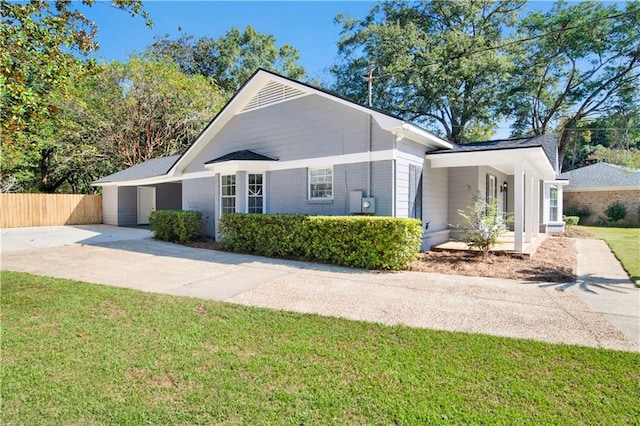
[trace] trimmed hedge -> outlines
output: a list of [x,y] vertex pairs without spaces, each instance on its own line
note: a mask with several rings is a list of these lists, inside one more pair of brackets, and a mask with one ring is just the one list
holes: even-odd
[[154,237],[164,241],[185,243],[196,240],[201,234],[203,226],[202,214],[197,211],[165,210],[158,210],[151,213],[149,220],[150,229],[154,232]]
[[232,251],[267,256],[310,260],[347,266],[371,269],[390,269],[395,270],[406,269],[415,258],[420,249],[422,230],[420,221],[416,219],[404,219],[384,217],[356,216],[311,216],[291,214],[243,214],[234,213],[222,215],[219,222],[219,230],[222,235],[225,249]]
[[565,222],[568,226],[577,225],[578,225],[580,218],[579,216],[563,216],[563,218]]

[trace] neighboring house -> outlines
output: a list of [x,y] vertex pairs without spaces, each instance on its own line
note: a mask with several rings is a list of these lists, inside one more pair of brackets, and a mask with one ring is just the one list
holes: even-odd
[[258,70],[224,107],[183,155],[152,160],[101,179],[93,184],[102,187],[104,224],[130,226],[147,223],[150,212],[156,209],[201,210],[206,221],[205,233],[215,238],[218,218],[226,212],[264,213],[296,213],[326,215],[370,214],[421,219],[424,228],[423,249],[450,239],[450,225],[459,222],[458,210],[471,204],[471,190],[490,200],[497,199],[501,209],[514,214],[514,250],[522,252],[524,246],[549,227],[562,230],[562,186],[567,181],[557,180],[557,138],[550,135],[458,146],[399,118],[264,70]]
[[626,206],[628,216],[620,223],[629,224],[638,224],[638,215],[640,207],[640,169],[635,170],[616,165],[600,162],[560,174],[562,178],[570,179],[570,184],[565,187],[565,210],[572,208],[586,208],[592,212],[588,217],[581,219],[580,224],[596,224],[600,218],[607,219],[605,211],[610,204],[618,202]]

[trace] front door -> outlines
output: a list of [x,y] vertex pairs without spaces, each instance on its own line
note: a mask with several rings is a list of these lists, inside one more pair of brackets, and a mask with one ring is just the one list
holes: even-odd
[[155,211],[156,205],[156,187],[138,187],[137,189],[138,207],[137,212],[138,220],[138,224],[140,225],[149,224],[149,217],[152,211]]

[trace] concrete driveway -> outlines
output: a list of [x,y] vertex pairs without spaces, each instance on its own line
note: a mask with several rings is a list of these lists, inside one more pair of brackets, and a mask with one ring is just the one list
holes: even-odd
[[[390,273],[373,272],[327,265],[273,259],[192,248],[153,240],[146,230],[100,226],[96,227],[63,227],[2,230],[2,269],[19,271],[168,294],[217,300],[248,305],[342,317],[350,319],[455,331],[473,332],[520,338],[637,351],[639,346],[580,299],[574,292],[546,284],[412,272]],[[59,244],[55,246],[53,234],[58,235]]]

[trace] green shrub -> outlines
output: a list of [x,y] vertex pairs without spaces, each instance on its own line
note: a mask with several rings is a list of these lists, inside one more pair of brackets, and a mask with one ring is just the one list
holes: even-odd
[[508,231],[507,224],[513,220],[509,217],[504,217],[498,212],[497,199],[490,203],[475,195],[472,198],[472,205],[465,210],[458,210],[459,215],[464,219],[464,224],[455,225],[455,227],[461,234],[463,240],[467,243],[470,248],[478,248],[482,253],[483,261],[487,262],[490,249],[498,243],[500,237]]
[[566,216],[576,216],[583,220],[587,218],[593,214],[592,210],[587,206],[576,204],[572,204],[567,207],[565,212]]
[[579,216],[563,216],[563,219],[567,225],[571,226],[576,225],[578,225],[580,218]]
[[608,218],[612,222],[616,222],[621,220],[625,218],[627,214],[627,210],[625,205],[621,203],[616,201],[609,204],[605,212]]
[[154,233],[154,237],[164,241],[185,243],[196,240],[201,234],[203,226],[202,213],[195,211],[159,210],[151,213],[149,220],[149,225]]
[[421,222],[415,219],[403,219],[383,217],[343,216],[326,216],[241,214],[224,214],[219,221],[219,230],[222,235],[225,248],[232,251],[269,256],[311,260],[367,269],[406,269],[419,251],[422,233]]

